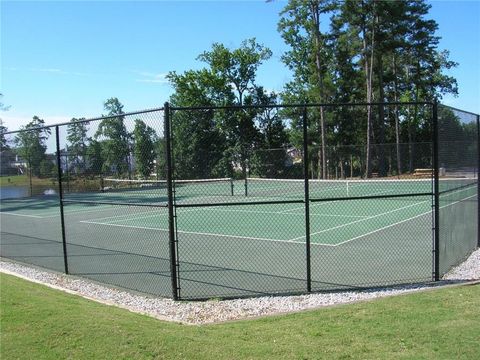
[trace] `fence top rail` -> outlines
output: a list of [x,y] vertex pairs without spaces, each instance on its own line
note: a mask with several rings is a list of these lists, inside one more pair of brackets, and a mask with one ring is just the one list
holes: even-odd
[[123,114],[103,116],[85,119],[74,121],[76,122],[66,122],[49,125],[46,125],[41,127],[37,127],[30,129],[23,129],[5,132],[2,134],[5,135],[13,134],[31,131],[36,131],[45,129],[49,128],[53,128],[70,125],[75,123],[76,124],[85,123],[102,120],[131,116],[148,113],[162,111],[165,109],[161,107],[159,108],[155,108],[138,111],[123,113]]
[[375,106],[404,105],[408,106],[419,105],[426,105],[433,106],[435,102],[427,101],[422,101],[420,102],[372,102],[340,103],[309,103],[287,104],[280,104],[264,105],[260,104],[256,105],[236,105],[214,106],[196,106],[190,107],[174,106],[170,106],[171,110],[189,111],[202,110],[237,110],[242,109],[263,108],[267,109],[278,108],[305,108],[328,107],[348,107],[371,106]]
[[[324,184],[328,185],[333,184],[347,184],[351,185],[358,184],[414,184],[431,183],[433,180],[433,176],[426,178],[374,178],[366,179],[362,178],[344,179],[308,179],[309,183],[314,185],[317,184],[321,185]],[[270,178],[248,177],[247,180],[249,182],[262,184],[303,184],[304,179],[292,179]],[[466,183],[477,182],[477,177],[446,177],[438,179],[441,184],[449,184]],[[427,169],[432,173],[432,169]]]
[[440,104],[443,107],[456,111],[460,112],[474,116],[480,116],[480,114],[468,111],[453,107],[448,105]]
[[[328,107],[348,107],[373,106],[406,105],[404,106],[425,105],[432,106],[436,103],[429,101],[424,101],[420,102],[368,102],[346,103],[315,103],[293,104],[257,105],[240,105],[218,106],[206,106],[180,107],[170,106],[169,108],[174,111],[176,110],[185,111],[208,110],[233,110],[259,108],[270,109],[279,108],[305,108]],[[160,107],[140,111],[128,112],[123,114],[97,117],[75,121],[74,123],[85,123],[102,120],[129,116],[160,111],[164,111],[166,107]],[[7,135],[30,131],[35,131],[63,126],[71,125],[73,122],[65,122],[29,129],[23,129],[5,132],[2,135]],[[476,114],[464,111],[465,112],[476,116]],[[452,109],[462,111],[462,110],[449,107]]]

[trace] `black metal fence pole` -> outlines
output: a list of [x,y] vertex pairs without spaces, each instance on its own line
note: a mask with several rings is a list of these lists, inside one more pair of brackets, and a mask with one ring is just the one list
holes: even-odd
[[307,108],[304,106],[302,115],[303,119],[303,153],[304,175],[304,185],[305,217],[305,225],[306,247],[306,264],[307,286],[307,291],[310,292],[312,291],[311,284],[311,259],[310,226],[310,216],[309,207],[310,203],[309,194],[309,183],[308,176],[309,172],[308,141],[308,125]]
[[170,107],[167,101],[164,106],[164,134],[166,142],[166,149],[167,181],[168,203],[168,216],[169,240],[170,273],[171,277],[172,295],[174,300],[178,300],[177,264],[176,265],[177,259],[175,241],[175,231],[174,210],[173,187],[172,155],[171,145],[170,122]]
[[59,128],[59,126],[56,126],[56,144],[57,166],[57,177],[58,181],[59,201],[60,213],[61,227],[62,243],[63,247],[64,267],[65,273],[67,274],[69,273],[68,264],[67,252],[66,237],[65,228],[64,207],[63,198],[62,175],[61,156],[60,151]]
[[435,282],[440,280],[440,227],[439,222],[440,216],[439,211],[440,207],[439,180],[439,140],[438,117],[438,104],[436,100],[433,105],[432,111],[433,131],[433,149],[434,181],[434,253],[434,272],[433,276]]
[[476,115],[477,135],[476,139],[477,153],[477,175],[476,173],[477,179],[477,247],[480,247],[480,181],[479,177],[480,173],[480,115]]
[[28,173],[29,181],[30,193],[30,197],[34,196],[33,195],[33,191],[32,174],[32,165],[30,155],[28,155]]

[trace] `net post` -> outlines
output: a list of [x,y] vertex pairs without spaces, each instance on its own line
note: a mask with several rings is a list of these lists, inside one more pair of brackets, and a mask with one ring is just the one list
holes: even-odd
[[230,178],[230,184],[231,192],[231,196],[234,196],[234,183],[233,178]]
[[32,165],[30,155],[29,153],[28,158],[28,168],[29,186],[30,193],[29,196],[32,197],[33,195],[33,191],[32,174]]
[[480,181],[479,177],[480,171],[480,115],[477,114],[476,119],[477,135],[476,139],[477,151],[477,172],[476,176],[477,180],[477,247],[479,247],[480,249]]
[[[248,174],[247,169],[245,169],[244,174],[244,187],[245,197],[248,197]],[[247,161],[245,161],[245,166],[247,166]]]
[[164,134],[166,142],[166,148],[167,182],[168,204],[169,251],[170,269],[172,292],[173,299],[177,301],[179,297],[178,294],[177,269],[177,258],[175,242],[174,204],[173,193],[173,181],[172,160],[171,145],[170,122],[170,106],[167,101],[164,105]]
[[59,205],[60,211],[61,229],[62,241],[64,264],[64,270],[67,275],[69,273],[68,264],[67,252],[66,237],[65,229],[64,208],[63,198],[62,175],[61,158],[60,151],[59,128],[58,124],[55,128],[56,132],[56,150],[57,170],[57,174],[59,197]]
[[304,106],[302,115],[303,119],[303,153],[304,175],[304,192],[305,214],[305,222],[306,254],[306,265],[307,287],[307,292],[312,292],[311,283],[311,259],[310,226],[310,216],[309,207],[310,203],[309,194],[309,184],[308,175],[309,171],[308,146],[308,127],[307,108]]
[[440,281],[440,255],[439,251],[440,245],[440,229],[439,222],[440,216],[439,212],[440,208],[439,187],[439,147],[438,110],[438,103],[436,100],[433,104],[432,112],[433,128],[433,154],[434,198],[434,250],[433,248],[434,257],[433,281]]
[[67,146],[65,146],[66,153],[65,154],[66,171],[67,179],[66,177],[67,187],[67,193],[70,193],[70,177],[69,166],[68,151],[69,151]]

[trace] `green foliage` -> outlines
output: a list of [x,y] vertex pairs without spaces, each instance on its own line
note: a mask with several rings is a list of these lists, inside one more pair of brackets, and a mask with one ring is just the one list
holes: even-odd
[[[293,73],[293,80],[286,84],[281,97],[285,103],[324,102],[337,102],[344,103],[382,101],[432,101],[439,98],[444,94],[457,94],[456,80],[444,74],[445,70],[455,67],[456,63],[448,59],[448,51],[438,51],[439,37],[434,34],[438,26],[436,22],[427,18],[430,5],[423,0],[392,1],[350,0],[342,2],[319,0],[312,1],[290,0],[281,13],[278,29],[289,49],[281,58]],[[312,154],[318,164],[316,172],[320,175],[332,171],[331,165],[340,162],[339,152],[331,152],[329,148],[344,149],[346,145],[364,146],[364,150],[351,155],[362,156],[363,173],[368,176],[374,171],[378,171],[382,176],[386,175],[388,152],[377,144],[396,143],[396,152],[397,171],[412,171],[415,167],[424,164],[412,144],[406,154],[401,148],[402,141],[411,143],[431,140],[431,133],[426,128],[425,119],[432,118],[427,109],[417,106],[408,109],[399,107],[375,109],[371,107],[353,109],[339,108],[329,114],[320,109],[309,111],[309,138],[318,145],[317,153]],[[292,119],[291,142],[298,143],[301,120],[298,114],[290,114]],[[327,161],[330,169],[324,168]],[[403,161],[402,157],[408,157],[408,161]],[[320,26],[327,23],[331,26]]]
[[78,122],[84,120],[84,118],[76,119],[77,118],[72,118],[70,123],[67,128],[67,140],[69,143],[68,151],[69,161],[69,167],[73,162],[73,166],[75,173],[82,173],[86,171],[87,166],[87,162],[86,153],[88,145],[89,139],[87,134],[89,122]]
[[18,133],[15,139],[15,143],[17,147],[17,152],[26,162],[30,172],[37,177],[41,175],[40,166],[41,162],[45,159],[45,155],[47,147],[46,145],[46,141],[51,133],[51,128],[39,129],[45,125],[44,120],[36,116],[34,116],[32,120],[25,126],[20,129],[24,131]]
[[86,149],[86,155],[87,173],[94,175],[101,175],[104,163],[103,153],[102,147],[102,143],[94,139],[92,139],[88,145]]
[[[262,112],[257,109],[230,109],[228,110],[199,110],[174,112],[172,119],[173,143],[176,177],[181,178],[200,178],[234,176],[234,167],[239,168],[246,177],[247,161],[262,140],[258,125],[262,117]],[[268,98],[268,94],[255,82],[258,67],[271,56],[271,51],[253,39],[243,41],[238,49],[230,50],[222,44],[214,43],[212,49],[201,54],[198,58],[209,66],[200,70],[191,70],[180,75],[173,72],[167,76],[175,91],[171,98],[172,106],[258,105],[277,100]]]
[[258,68],[262,63],[270,58],[272,54],[271,50],[259,44],[253,38],[243,41],[238,49],[231,50],[227,48],[222,44],[214,43],[211,51],[207,51],[201,54],[198,59],[208,64],[212,73],[219,79],[222,79],[227,85],[231,84],[233,92],[236,94],[236,104],[243,105],[245,94],[254,92],[256,88],[255,81],[256,75]]
[[108,112],[104,120],[101,121],[95,134],[95,140],[101,139],[102,145],[103,171],[107,174],[113,173],[119,176],[129,175],[130,169],[129,157],[130,151],[129,135],[124,124],[123,106],[117,98],[110,98],[104,103],[104,107]]
[[3,124],[3,122],[0,118],[0,151],[4,152],[2,151],[9,149],[10,147],[7,140],[5,136],[5,133],[9,130]]
[[135,119],[135,126],[133,134],[134,148],[134,155],[136,163],[136,169],[138,173],[143,179],[147,179],[153,173],[154,169],[156,155],[155,150],[156,135],[155,130],[148,126],[141,119]]
[[49,159],[43,159],[40,164],[39,169],[39,177],[44,178],[55,177],[57,173],[56,163],[53,161]]

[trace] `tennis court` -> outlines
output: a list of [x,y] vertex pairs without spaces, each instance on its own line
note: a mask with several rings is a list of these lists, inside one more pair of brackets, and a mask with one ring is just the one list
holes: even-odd
[[[252,179],[245,181],[220,179],[216,181],[178,182],[175,187],[176,205],[177,269],[182,298],[195,298],[265,294],[275,292],[305,292],[306,223],[303,182],[298,180]],[[432,180],[422,180],[310,181],[309,212],[313,290],[326,290],[430,280],[432,275],[432,195]],[[170,276],[167,195],[164,186],[158,183],[117,181],[116,186],[108,186],[108,190],[66,194],[64,208],[69,273],[143,292],[165,296],[171,295]],[[63,255],[58,196],[44,196],[35,198],[4,200],[1,207],[2,235],[2,255],[63,272]],[[468,179],[444,179],[439,183],[444,191],[442,207],[476,207],[476,182]],[[387,198],[368,198],[368,196],[392,196]]]

